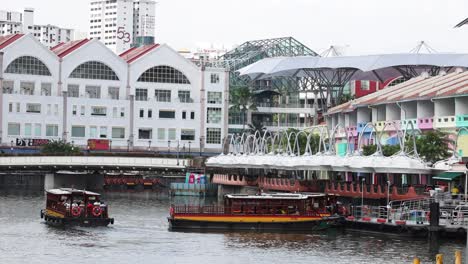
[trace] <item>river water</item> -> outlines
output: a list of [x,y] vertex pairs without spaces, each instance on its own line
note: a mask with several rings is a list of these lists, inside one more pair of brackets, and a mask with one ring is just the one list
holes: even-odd
[[211,203],[215,201],[192,198],[179,198],[175,201],[163,195],[149,194],[105,194],[104,199],[110,206],[110,215],[115,218],[115,224],[108,227],[92,228],[77,227],[64,229],[47,226],[40,218],[39,212],[45,203],[43,193],[10,192],[0,191],[0,263],[186,263],[334,263],[411,263],[415,256],[420,257],[423,263],[435,260],[435,254],[439,252],[444,254],[445,263],[453,263],[453,255],[456,249],[464,250],[464,242],[456,241],[442,241],[437,245],[430,246],[426,240],[416,240],[386,235],[368,234],[330,230],[326,232],[306,234],[238,233],[191,233],[169,232],[167,222],[168,208],[171,203],[188,203],[192,204]]

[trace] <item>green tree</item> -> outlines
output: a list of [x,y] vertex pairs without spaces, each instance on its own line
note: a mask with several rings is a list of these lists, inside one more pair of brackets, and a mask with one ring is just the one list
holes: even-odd
[[245,130],[246,123],[246,119],[245,121],[247,111],[251,110],[252,111],[256,111],[257,109],[255,102],[254,97],[249,87],[245,86],[241,86],[236,88],[231,91],[230,96],[230,101],[231,105],[230,108],[235,111],[241,113],[243,126],[243,130]]
[[49,155],[72,155],[81,153],[80,149],[74,146],[73,145],[62,140],[53,140],[46,144],[41,147],[41,153]]
[[[393,155],[400,151],[400,145],[382,145],[382,155],[388,157]],[[363,146],[363,154],[364,156],[368,156],[374,154],[377,150],[377,145],[367,145]]]
[[258,131],[259,133],[260,131],[260,137],[263,137],[264,134],[267,129],[267,128],[260,123],[258,122],[253,122],[252,124],[248,124],[247,132],[248,132],[253,135]]
[[[440,160],[446,159],[452,154],[450,150],[449,145],[455,143],[449,138],[447,134],[438,130],[434,130],[426,132],[419,136],[416,140],[416,146],[419,156],[427,162],[434,163]],[[408,139],[406,144],[408,151],[413,151],[413,141]]]

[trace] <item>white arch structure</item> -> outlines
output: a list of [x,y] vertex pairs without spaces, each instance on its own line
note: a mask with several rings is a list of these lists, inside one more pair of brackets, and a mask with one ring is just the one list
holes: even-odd
[[[419,157],[416,147],[416,130],[412,123],[407,123],[405,127],[397,127],[396,135],[401,150],[390,157],[384,157],[382,149],[382,136],[386,127],[397,124],[388,121],[382,129],[378,130],[376,125],[369,122],[357,136],[358,148],[352,153],[349,142],[353,139],[352,133],[346,133],[347,143],[347,150],[344,156],[338,154],[335,149],[336,135],[340,128],[347,129],[340,123],[330,130],[324,126],[316,126],[297,131],[289,131],[281,130],[276,132],[268,131],[262,132],[258,131],[253,134],[230,135],[229,152],[208,159],[207,166],[229,168],[258,168],[288,170],[319,170],[377,173],[404,173],[429,174],[433,172],[433,168],[428,165]],[[375,137],[374,143],[377,147],[376,152],[369,156],[364,156],[362,152],[363,140],[367,137]],[[320,137],[319,143],[316,150],[312,149],[311,141],[317,133]],[[412,141],[413,147],[411,152],[407,151],[406,141],[407,135]],[[301,145],[301,137],[307,137],[305,145]]]

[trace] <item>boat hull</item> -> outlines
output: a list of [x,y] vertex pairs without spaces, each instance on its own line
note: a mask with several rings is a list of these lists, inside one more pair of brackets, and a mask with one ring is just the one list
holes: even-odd
[[294,232],[315,231],[327,229],[335,223],[336,219],[332,217],[307,219],[300,219],[295,220],[269,217],[265,218],[259,217],[251,217],[249,220],[246,216],[243,221],[238,218],[220,217],[191,218],[187,217],[176,217],[168,217],[169,225],[169,230],[174,231],[247,231],[270,232]]
[[53,226],[107,226],[114,223],[114,218],[95,218],[89,217],[85,218],[79,217],[78,218],[64,217],[54,214],[48,214],[47,212],[41,211],[41,218],[44,218],[46,224]]

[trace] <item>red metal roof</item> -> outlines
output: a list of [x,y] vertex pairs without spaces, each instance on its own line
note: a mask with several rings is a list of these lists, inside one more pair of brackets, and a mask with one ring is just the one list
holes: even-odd
[[159,44],[154,44],[150,45],[147,45],[139,47],[135,47],[128,50],[119,55],[121,58],[127,61],[127,63],[131,63],[147,53],[156,48],[160,46]]
[[83,39],[81,40],[77,40],[64,43],[60,43],[57,45],[51,48],[51,51],[55,53],[58,57],[62,58],[66,56],[75,50],[79,48],[90,41],[89,39]]
[[329,109],[328,114],[338,113],[356,109],[356,107],[374,105],[406,101],[425,100],[463,95],[468,95],[468,71],[464,72],[457,72],[425,78],[420,76],[392,87],[387,88],[338,106]]
[[12,35],[0,36],[0,50],[6,47],[15,41],[25,35],[23,34],[14,34]]

